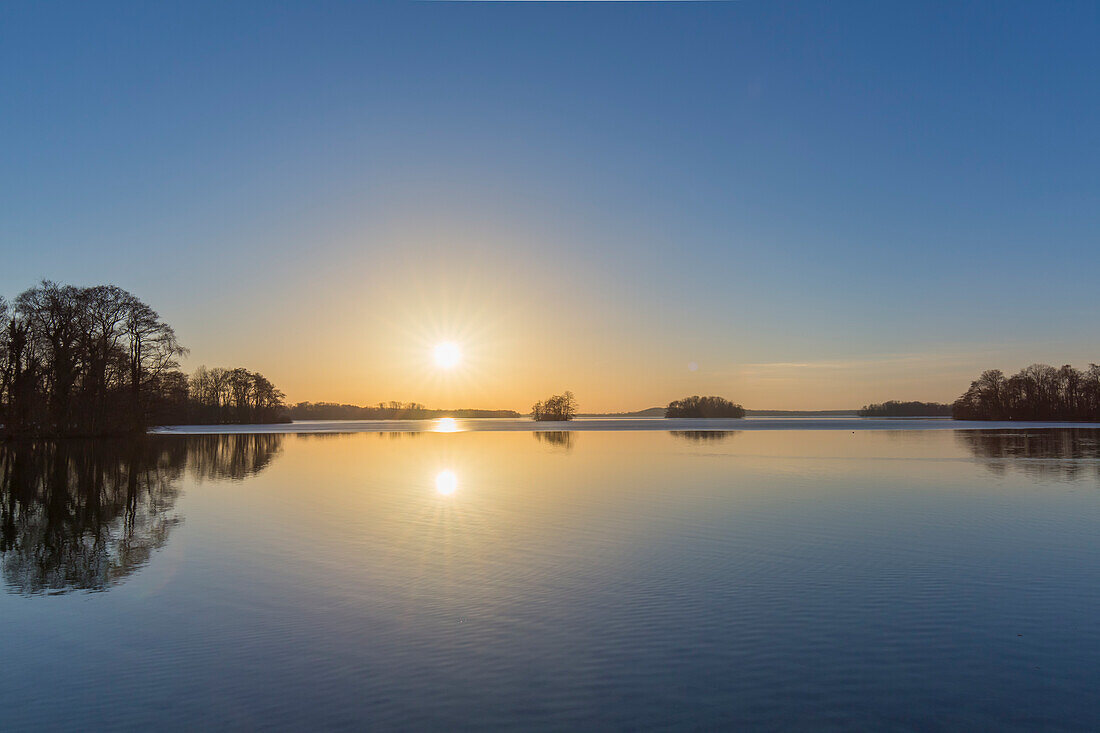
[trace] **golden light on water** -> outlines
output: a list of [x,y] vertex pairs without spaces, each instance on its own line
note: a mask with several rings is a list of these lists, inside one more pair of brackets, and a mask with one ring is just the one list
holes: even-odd
[[438,419],[433,429],[433,432],[439,432],[443,433],[458,432],[459,428],[455,418],[447,417],[443,417]]
[[450,470],[443,470],[436,475],[436,492],[441,495],[450,495],[454,494],[457,488],[457,478],[454,472]]
[[449,341],[439,343],[435,346],[433,352],[434,360],[437,366],[444,369],[451,369],[458,365],[461,360],[461,351],[459,347],[456,343]]

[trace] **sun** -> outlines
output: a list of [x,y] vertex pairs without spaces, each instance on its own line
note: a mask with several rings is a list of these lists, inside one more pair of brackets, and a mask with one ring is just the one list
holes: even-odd
[[458,365],[461,359],[461,351],[456,343],[448,341],[437,344],[434,348],[433,354],[436,365],[444,369],[450,369]]

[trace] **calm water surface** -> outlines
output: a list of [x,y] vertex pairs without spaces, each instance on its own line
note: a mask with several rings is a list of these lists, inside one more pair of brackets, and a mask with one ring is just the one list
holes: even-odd
[[167,435],[136,443],[42,444],[0,448],[0,729],[9,730],[420,728],[660,729],[682,727],[1100,730],[1100,430],[832,430]]

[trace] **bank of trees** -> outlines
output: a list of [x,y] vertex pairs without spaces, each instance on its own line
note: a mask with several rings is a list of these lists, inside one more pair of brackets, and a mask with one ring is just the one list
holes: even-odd
[[860,417],[950,417],[953,411],[953,405],[939,403],[912,401],[903,402],[891,400],[886,402],[866,405],[857,412]]
[[1100,365],[1091,364],[1087,370],[1081,371],[1067,365],[1057,368],[1043,364],[1034,364],[1007,378],[1000,370],[989,370],[983,373],[953,405],[953,417],[957,419],[976,420],[1027,420],[1100,421]]
[[186,353],[173,331],[150,306],[117,286],[78,287],[45,281],[19,295],[12,303],[0,302],[0,316],[4,325],[0,337],[0,421],[8,435],[103,435],[144,429],[147,416],[160,406],[161,399],[177,379],[178,358]]
[[566,391],[562,394],[553,396],[543,401],[537,402],[532,408],[532,418],[537,421],[570,421],[576,416],[577,406],[575,397],[571,391]]
[[[192,383],[179,369],[179,359],[187,353],[172,329],[153,308],[125,290],[111,285],[80,287],[44,281],[9,302],[0,299],[0,434],[10,437],[75,436],[103,436],[144,431],[150,425],[193,421],[207,404],[194,392]],[[239,370],[225,370],[234,375],[218,395],[218,406],[225,405],[226,394],[235,411],[233,421],[273,415],[283,396],[261,376]]]
[[670,402],[665,413],[665,418],[744,418],[745,410],[741,405],[717,396],[700,396],[696,395]]
[[186,405],[181,406],[185,414],[180,416],[183,422],[194,424],[242,423],[261,423],[284,422],[289,420],[284,400],[285,395],[261,374],[242,368],[210,368],[201,365],[188,380],[188,400]]

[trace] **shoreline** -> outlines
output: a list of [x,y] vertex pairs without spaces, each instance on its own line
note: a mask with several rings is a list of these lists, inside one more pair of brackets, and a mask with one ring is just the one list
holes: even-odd
[[791,431],[877,431],[1091,429],[1100,430],[1100,423],[1060,422],[967,421],[944,418],[815,418],[793,417],[777,418],[748,417],[737,419],[649,418],[579,418],[566,422],[538,422],[528,419],[502,418],[462,418],[409,420],[352,420],[296,421],[289,423],[247,425],[192,425],[164,426],[150,429],[148,434],[171,435],[276,433],[285,434],[409,432],[425,433],[488,432],[517,432],[662,431],[666,432],[786,430]]

